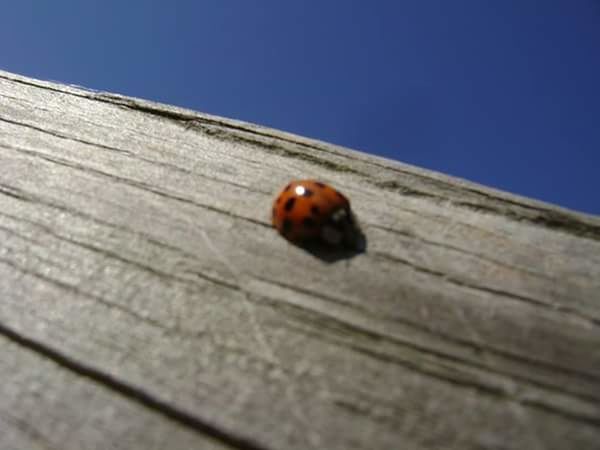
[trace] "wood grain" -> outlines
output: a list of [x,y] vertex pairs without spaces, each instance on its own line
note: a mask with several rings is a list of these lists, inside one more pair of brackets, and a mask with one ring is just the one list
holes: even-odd
[[[68,448],[440,449],[600,449],[600,219],[509,194],[395,162],[270,129],[131,98],[39,81],[0,71],[0,306],[1,384],[0,419],[2,448]],[[333,259],[291,245],[276,235],[268,223],[272,198],[291,178],[322,178],[348,195],[368,241],[366,253]]]

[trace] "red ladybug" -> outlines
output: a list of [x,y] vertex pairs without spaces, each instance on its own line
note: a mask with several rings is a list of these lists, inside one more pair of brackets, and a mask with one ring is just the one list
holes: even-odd
[[295,180],[288,184],[277,197],[272,207],[272,223],[282,236],[295,243],[304,243],[310,241],[321,241],[334,246],[358,247],[360,234],[348,199],[334,188],[324,183],[314,180]]

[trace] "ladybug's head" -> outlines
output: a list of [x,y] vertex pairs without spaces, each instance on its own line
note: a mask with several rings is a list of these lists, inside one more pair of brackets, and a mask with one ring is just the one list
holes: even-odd
[[364,249],[364,236],[361,231],[352,212],[349,207],[341,208],[333,212],[327,221],[323,225],[321,229],[321,238],[327,243],[334,246],[341,246],[360,251]]

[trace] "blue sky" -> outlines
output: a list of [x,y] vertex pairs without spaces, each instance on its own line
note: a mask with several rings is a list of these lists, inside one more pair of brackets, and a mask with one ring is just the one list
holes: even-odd
[[0,68],[11,72],[135,96],[274,127],[424,167],[585,212],[600,214],[600,0],[461,0],[361,1],[267,0],[143,1],[85,0],[45,1],[22,0],[4,4],[0,18]]

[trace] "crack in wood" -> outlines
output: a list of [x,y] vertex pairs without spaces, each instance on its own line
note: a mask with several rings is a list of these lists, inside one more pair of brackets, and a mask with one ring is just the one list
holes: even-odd
[[[55,137],[96,147],[129,156],[134,156],[131,152],[126,150],[120,149],[96,142],[89,141],[84,139],[77,138],[60,132],[39,127],[34,125],[16,121],[0,116],[0,121],[13,125],[30,129]],[[12,148],[3,144],[1,145],[6,148]]]
[[[441,175],[278,131],[131,98],[35,81],[0,71],[1,149],[8,162],[0,180],[0,232],[6,239],[0,253],[0,272],[6,274],[0,333],[16,344],[15,355],[31,351],[98,385],[110,388],[104,405],[123,395],[175,422],[239,448],[264,442],[297,448],[384,448],[383,443],[414,440],[428,450],[451,430],[450,446],[471,450],[500,442],[511,450],[536,444],[557,448],[576,442],[578,448],[594,448],[600,432],[598,355],[594,351],[600,320],[590,294],[597,284],[598,260],[594,252],[600,238],[598,219]],[[326,266],[280,241],[268,241],[270,224],[232,198],[236,193],[267,202],[271,173],[287,164],[313,172],[318,176],[332,176],[349,189],[358,206],[368,208],[373,249],[358,258]],[[155,361],[135,361],[137,374],[132,379],[117,366],[142,346],[160,357]],[[88,324],[66,321],[72,306]],[[144,305],[125,296],[141,288]],[[549,256],[543,265],[525,266],[540,254]],[[223,197],[190,188],[225,189]],[[472,232],[486,245],[478,249],[470,243]],[[210,142],[229,153],[208,154]],[[62,420],[61,412],[47,410],[48,420]],[[162,297],[179,300],[177,308],[165,305]],[[188,142],[207,143],[198,154]],[[387,225],[411,221],[404,231]],[[157,211],[166,213],[159,221],[147,222]],[[430,227],[443,230],[443,236],[429,236]],[[196,303],[200,289],[209,303]],[[210,401],[197,396],[198,385]],[[100,184],[110,186],[97,197]],[[198,317],[204,325],[194,334]],[[555,276],[568,275],[567,284]],[[68,343],[56,338],[69,334]],[[166,216],[176,210],[173,222]]]
[[416,271],[437,277],[446,282],[465,288],[496,295],[498,296],[520,301],[555,312],[555,311],[572,316],[580,320],[584,321],[589,325],[596,327],[600,325],[600,319],[582,312],[574,308],[565,306],[558,303],[549,303],[539,299],[532,297],[515,293],[501,289],[476,284],[467,280],[463,280],[449,274],[418,265],[408,260],[382,252],[369,252],[373,257],[389,260],[410,267]]
[[[0,121],[10,123],[16,126],[21,126],[45,133],[54,137],[80,143],[94,147],[100,148],[121,154],[125,157],[144,162],[155,166],[167,168],[178,172],[237,187],[246,190],[266,195],[271,195],[272,193],[267,191],[255,189],[249,186],[234,182],[226,179],[214,177],[198,172],[194,172],[188,168],[157,160],[144,157],[131,151],[99,143],[81,139],[51,130],[47,130],[21,122],[12,121],[0,117]],[[73,165],[69,166],[75,168],[78,163],[61,158],[55,157],[21,147],[0,143],[0,147],[8,150],[12,150],[21,153],[34,157],[41,158],[58,164],[70,162]]]
[[249,438],[238,434],[230,429],[226,429],[198,415],[179,407],[140,387],[128,383],[109,373],[74,358],[46,344],[31,338],[0,322],[0,334],[11,341],[41,356],[49,359],[64,368],[96,382],[118,394],[147,408],[191,430],[214,439],[235,448],[247,450],[267,450],[268,448]]
[[[499,398],[555,414],[575,421],[587,423],[594,426],[600,426],[600,417],[567,410],[544,400],[543,395],[538,398],[522,398],[509,390],[484,383],[478,379],[456,370],[452,367],[445,367],[440,363],[420,364],[413,361],[377,351],[372,348],[344,340],[334,334],[324,332],[328,329],[324,321],[319,323],[321,327],[313,327],[309,330],[305,327],[299,327],[289,326],[299,332],[309,335],[316,336],[320,340],[332,343],[376,359],[385,363],[394,364],[422,375],[426,375],[438,380],[447,382],[463,388],[475,390],[483,395]],[[520,377],[515,377],[508,373],[498,372],[494,375],[513,378],[517,380],[526,382],[532,386],[563,395],[579,399],[593,405],[597,403],[597,398],[567,392],[553,386]],[[447,354],[432,352],[430,348],[423,351],[432,354],[447,360],[451,359]],[[472,366],[485,371],[490,369],[482,365],[472,364]]]
[[[67,243],[84,248],[93,252],[137,268],[161,279],[177,281],[181,283],[197,286],[198,285],[189,279],[180,277],[170,273],[165,272],[143,263],[126,258],[115,252],[104,248],[61,235],[48,226],[15,216],[0,212],[1,215],[32,225],[42,230],[48,235]],[[238,285],[208,275],[196,270],[192,271],[187,271],[197,277],[219,286],[234,290],[239,290]]]
[[[311,318],[305,322],[319,324],[318,329],[333,329],[332,324],[339,329],[347,329],[349,335],[356,337],[361,335],[377,341],[386,341],[393,344],[409,348],[448,361],[455,362],[462,365],[488,371],[495,369],[484,364],[448,353],[444,353],[432,347],[427,347],[420,344],[356,324],[327,313],[326,310],[301,306],[282,297],[270,300],[278,307],[284,307],[297,311],[310,314]],[[417,323],[407,320],[398,318],[390,319],[386,317],[337,299],[335,302],[360,312],[361,317],[397,322],[430,335],[435,338],[454,343],[471,349],[479,353],[484,352],[521,363],[589,380],[594,383],[600,383],[600,378],[595,375],[542,361],[536,360],[526,356],[504,351],[479,342],[474,342],[444,333],[439,333]],[[557,386],[535,380],[505,371],[497,371],[495,373],[521,380],[534,385],[579,398],[586,401],[598,401],[596,397],[560,390]],[[254,275],[254,278],[315,298],[321,298],[327,302],[331,302],[331,297],[309,289],[301,288],[260,276]],[[270,299],[263,294],[253,293],[252,295],[265,299]]]
[[[461,197],[460,192],[468,192],[486,200],[476,203],[465,201],[452,201],[452,205],[478,211],[483,211],[510,218],[517,221],[525,221],[590,239],[600,240],[600,225],[584,222],[568,213],[540,207],[514,200],[507,196],[494,196],[474,187],[470,187],[463,183],[457,186],[424,173],[416,173],[407,169],[379,164],[375,161],[357,158],[342,152],[333,152],[318,145],[302,142],[299,137],[294,139],[285,137],[280,134],[262,132],[252,129],[250,126],[203,116],[195,112],[174,111],[142,100],[137,100],[111,94],[89,91],[79,88],[80,92],[59,89],[40,83],[38,84],[2,75],[1,78],[14,82],[49,90],[66,95],[72,95],[92,101],[103,102],[157,116],[181,123],[188,127],[190,123],[203,124],[246,134],[250,134],[307,148],[316,151],[328,153],[338,157],[359,161],[364,164],[371,165],[400,173],[413,179],[423,180],[442,191],[449,190],[457,193],[457,198]],[[433,200],[447,202],[451,198],[416,189],[396,180],[379,181],[368,178],[370,182],[384,189],[399,191],[405,195],[431,198]],[[330,170],[337,170],[338,164],[304,153],[290,150],[287,156],[301,158],[317,164],[326,164]],[[283,152],[284,156],[287,150],[274,142],[270,144],[263,141],[250,139],[249,142],[267,150]],[[537,214],[531,218],[528,214],[489,205],[489,201],[511,204],[520,209],[533,211]],[[364,177],[369,177],[364,173],[345,165],[340,165],[342,171],[348,170]],[[232,139],[236,138],[230,131],[217,132],[217,135]]]
[[[85,173],[103,177],[136,188],[167,198],[191,205],[200,208],[205,209],[234,218],[239,219],[267,228],[272,228],[271,224],[264,221],[257,220],[250,217],[238,215],[230,211],[206,204],[202,204],[182,195],[167,192],[154,187],[151,184],[126,178],[78,163],[32,151],[24,149],[18,149],[12,148],[2,145],[1,147],[19,151],[44,160],[48,162],[79,170]],[[0,191],[8,193],[12,192],[9,186],[0,183],[0,189],[5,188],[5,191],[1,190]]]
[[35,271],[21,267],[10,259],[0,258],[0,262],[23,274],[31,276],[49,284],[53,285],[66,291],[71,292],[83,298],[87,298],[107,307],[109,309],[113,309],[121,312],[128,316],[135,318],[139,322],[144,323],[164,331],[173,333],[174,330],[164,325],[160,322],[140,314],[119,304],[107,300],[100,296],[88,292],[81,289],[77,286],[64,282]]
[[377,229],[407,238],[414,241],[430,246],[437,247],[457,252],[465,255],[472,256],[476,258],[508,269],[517,271],[531,276],[549,281],[553,280],[553,278],[544,274],[526,267],[510,264],[504,262],[486,255],[453,245],[448,244],[430,239],[427,239],[412,232],[403,230],[396,229],[391,227],[368,223],[368,226]]

